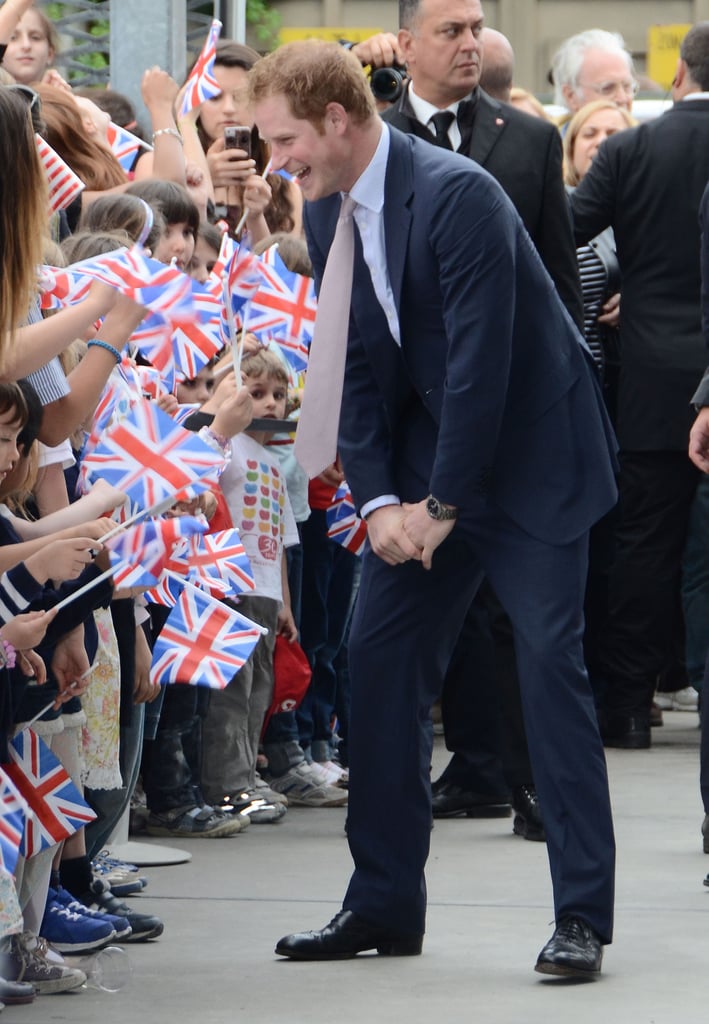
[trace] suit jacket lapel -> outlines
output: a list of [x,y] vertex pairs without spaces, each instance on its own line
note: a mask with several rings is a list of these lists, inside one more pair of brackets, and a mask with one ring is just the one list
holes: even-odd
[[502,134],[507,122],[504,107],[480,90],[471,139],[469,133],[467,141],[464,134],[459,151],[470,157],[478,163],[484,166],[486,160]]
[[406,260],[411,221],[410,205],[413,192],[412,161],[409,143],[404,136],[392,131],[385,183],[384,219],[385,241],[389,277],[397,312],[399,315],[403,277]]

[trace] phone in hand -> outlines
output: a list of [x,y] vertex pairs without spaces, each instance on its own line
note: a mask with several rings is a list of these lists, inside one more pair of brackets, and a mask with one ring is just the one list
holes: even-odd
[[229,149],[233,148],[242,150],[246,153],[248,158],[252,156],[251,147],[251,127],[240,125],[229,125],[224,128],[225,149]]

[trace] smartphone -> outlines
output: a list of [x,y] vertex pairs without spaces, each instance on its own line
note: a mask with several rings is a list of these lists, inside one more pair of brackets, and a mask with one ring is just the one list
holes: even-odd
[[247,155],[247,157],[251,157],[251,130],[248,126],[236,125],[231,125],[224,128],[225,149],[235,148],[244,151]]

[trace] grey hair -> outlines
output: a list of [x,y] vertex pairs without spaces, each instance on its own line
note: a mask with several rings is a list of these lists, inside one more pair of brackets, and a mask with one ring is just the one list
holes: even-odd
[[629,72],[634,76],[634,68],[631,54],[627,51],[623,37],[619,33],[598,29],[590,29],[568,38],[561,45],[552,59],[551,73],[555,91],[554,102],[562,107],[567,105],[563,92],[563,86],[569,86],[575,92],[578,86],[578,78],[585,55],[590,50],[598,50],[623,56],[627,61]]
[[399,0],[399,27],[403,29],[411,29],[412,25],[416,18],[419,12],[420,0]]

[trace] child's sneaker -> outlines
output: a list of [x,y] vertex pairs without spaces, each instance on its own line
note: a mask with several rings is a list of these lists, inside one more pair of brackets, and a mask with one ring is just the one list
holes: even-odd
[[70,892],[59,885],[55,888],[50,888],[49,892],[54,894],[54,900],[62,905],[68,910],[73,913],[111,924],[114,931],[111,941],[126,941],[131,934],[131,928],[125,918],[110,915],[88,907],[75,898]]
[[99,915],[106,915],[110,918],[116,916],[125,920],[131,927],[131,935],[124,941],[131,942],[140,942],[159,937],[165,928],[163,922],[155,916],[136,912],[125,903],[118,899],[100,878],[94,878],[91,884],[89,892],[82,895],[82,902],[89,907],[98,911]]
[[147,886],[147,878],[141,876],[136,865],[126,863],[110,855],[109,850],[102,850],[91,863],[93,873],[107,882],[114,894],[121,897],[140,892]]
[[184,838],[218,838],[233,835],[247,828],[250,820],[244,815],[222,813],[209,805],[195,806],[187,809],[183,808],[163,813],[151,812],[148,818],[146,829],[149,835]]
[[46,942],[29,932],[11,936],[4,941],[0,958],[0,967],[3,976],[8,980],[23,982],[33,985],[38,994],[49,994],[74,990],[86,983],[86,976],[83,971],[70,967],[55,955],[51,961],[48,957],[48,948]]
[[322,775],[313,771],[313,766],[304,761],[290,769],[283,775],[270,778],[270,787],[277,792],[283,793],[288,798],[289,804],[314,807],[339,807],[347,803],[347,792],[328,784],[323,780]]
[[114,938],[115,931],[109,920],[99,921],[70,910],[61,902],[56,899],[56,891],[49,887],[47,901],[43,918],[39,931],[40,935],[44,938],[61,953],[76,953],[98,949],[106,945]]

